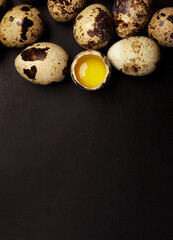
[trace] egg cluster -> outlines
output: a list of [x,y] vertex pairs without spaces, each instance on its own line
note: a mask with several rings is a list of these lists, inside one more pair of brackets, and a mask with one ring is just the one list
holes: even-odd
[[[74,59],[71,65],[71,75],[73,82],[85,90],[97,90],[104,86],[110,78],[111,74],[111,65],[120,71],[128,75],[137,76],[141,76],[149,74],[155,70],[158,66],[160,61],[160,45],[164,47],[173,47],[173,7],[169,7],[161,9],[152,16],[152,0],[115,0],[112,7],[112,13],[102,4],[91,4],[84,8],[87,0],[48,0],[47,3],[49,13],[55,21],[62,22],[66,22],[75,18],[73,25],[73,34],[76,41],[85,51],[80,52]],[[44,32],[45,22],[39,10],[31,5],[26,4],[15,6],[4,14],[7,0],[0,0],[0,15],[2,18],[0,24],[0,39],[1,43],[10,48],[23,48],[21,53],[15,58],[15,65],[16,69],[21,76],[27,80],[35,84],[47,85],[52,82],[61,82],[69,72],[69,55],[62,47],[56,44],[48,42],[42,42],[36,43],[40,37]],[[97,50],[106,46],[110,41],[115,33],[122,39],[114,43],[109,49],[106,56]],[[136,36],[148,23],[148,37],[144,36]],[[27,0],[31,3],[35,0]]]

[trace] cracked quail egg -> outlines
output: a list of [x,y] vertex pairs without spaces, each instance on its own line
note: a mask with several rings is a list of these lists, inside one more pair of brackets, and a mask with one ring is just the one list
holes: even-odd
[[87,7],[82,11],[78,14],[75,20],[73,28],[73,34],[76,41],[80,46],[86,49],[99,49],[104,47],[110,40],[112,36],[114,27],[113,26],[113,20],[111,14],[107,8],[104,5],[100,4],[92,4]]
[[72,79],[76,85],[85,90],[97,90],[101,88],[107,83],[110,78],[111,74],[111,65],[107,57],[98,51],[94,50],[87,50],[78,54],[74,59],[71,66],[71,75]]
[[15,47],[20,48],[25,46],[26,45],[34,43],[42,34],[44,29],[44,24],[39,10],[29,5],[18,5],[7,12],[3,17],[0,24],[0,39],[3,44],[8,47]]
[[135,37],[130,37],[119,41],[112,45],[109,49],[107,55],[109,59],[113,66],[124,73],[128,75],[137,76],[141,76],[146,75],[154,71],[157,67],[159,63],[160,59],[160,49],[157,43],[156,43],[151,39],[147,37],[141,36],[133,36]]
[[152,0],[115,0],[114,4],[113,5],[113,16],[115,24],[115,29],[118,35],[122,38],[128,37],[132,36],[136,34],[142,29],[143,29],[149,20],[152,10],[151,11]]
[[68,72],[68,61],[69,57],[67,53],[63,48],[56,44],[48,42],[39,42],[41,43],[36,43],[31,46],[30,46],[25,49],[16,57],[15,61],[15,65],[16,69],[21,76],[27,80],[35,84],[46,85],[52,82],[59,82],[63,80],[67,74]]
[[173,47],[173,7],[167,7],[169,8],[165,8],[161,9],[154,14],[151,19],[148,25],[148,32],[149,36],[159,44],[162,46],[167,47]]
[[70,20],[73,19],[84,6],[86,2],[86,0],[48,0],[47,5],[48,3],[48,9],[50,14],[56,21],[61,22],[65,22]]

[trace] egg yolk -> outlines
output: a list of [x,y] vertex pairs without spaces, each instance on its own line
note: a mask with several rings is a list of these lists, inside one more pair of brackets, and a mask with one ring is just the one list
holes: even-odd
[[101,58],[100,56],[94,55],[88,54],[90,55],[84,55],[78,59],[74,69],[75,70],[75,74],[79,83],[84,86],[90,88],[96,87],[100,85],[104,80],[106,76],[106,68],[105,64]]

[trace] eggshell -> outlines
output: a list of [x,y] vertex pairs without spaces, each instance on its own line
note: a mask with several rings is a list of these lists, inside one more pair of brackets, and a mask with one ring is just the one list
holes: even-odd
[[143,29],[149,20],[152,11],[151,10],[152,0],[116,0],[113,5],[113,16],[115,24],[115,29],[118,35],[122,38],[128,37],[132,36],[136,34],[142,29]]
[[148,32],[149,36],[159,44],[162,46],[167,47],[173,47],[173,7],[167,7],[169,8],[164,8],[156,12],[152,17],[148,25]]
[[157,67],[159,63],[160,59],[160,49],[157,43],[155,43],[152,39],[142,36],[133,36],[135,37],[130,37],[119,41],[112,45],[108,51],[107,55],[109,59],[113,66],[124,73],[128,75],[137,76],[141,76],[149,74],[154,71]]
[[104,5],[100,4],[92,4],[87,7],[81,12],[80,12],[76,18],[74,23],[73,30],[74,37],[77,43],[82,47],[86,49],[99,49],[105,46],[110,40],[112,36],[114,27],[113,26],[113,21],[111,15],[109,11]]
[[48,0],[48,8],[49,12],[54,19],[59,22],[65,22],[70,20],[73,19],[84,6],[86,2],[86,0],[56,0],[58,1],[52,0]]
[[44,85],[48,84],[52,82],[59,82],[63,80],[67,74],[68,70],[68,60],[69,58],[67,52],[61,47],[60,46],[53,43],[46,42],[42,42],[40,43],[36,43],[31,46],[30,46],[25,49],[16,57],[15,61],[15,65],[16,69],[21,76],[27,80],[35,84],[39,84]]
[[29,5],[18,5],[7,12],[2,19],[0,25],[0,39],[3,44],[8,47],[15,47],[20,48],[25,46],[26,45],[34,43],[42,34],[44,29],[44,24],[39,10]]
[[[86,50],[81,52],[77,55],[76,56],[73,60],[72,64],[71,65],[71,71],[70,69],[71,76],[73,81],[76,85],[84,90],[90,90],[88,91],[98,90],[104,87],[105,85],[109,80],[110,79],[112,70],[111,65],[108,59],[105,55],[98,51],[94,50]],[[83,85],[79,82],[75,73],[75,67],[79,59],[85,55],[94,55],[99,56],[101,60],[102,60],[105,65],[106,69],[106,76],[103,82],[99,85],[95,87],[90,88]]]

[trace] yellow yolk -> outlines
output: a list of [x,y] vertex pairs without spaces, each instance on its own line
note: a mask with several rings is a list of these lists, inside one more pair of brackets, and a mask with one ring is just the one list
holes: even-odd
[[75,70],[75,74],[79,83],[84,86],[90,88],[96,87],[100,85],[104,80],[106,76],[106,68],[105,64],[101,58],[100,56],[94,55],[88,54],[90,55],[84,55],[78,59],[74,69]]

